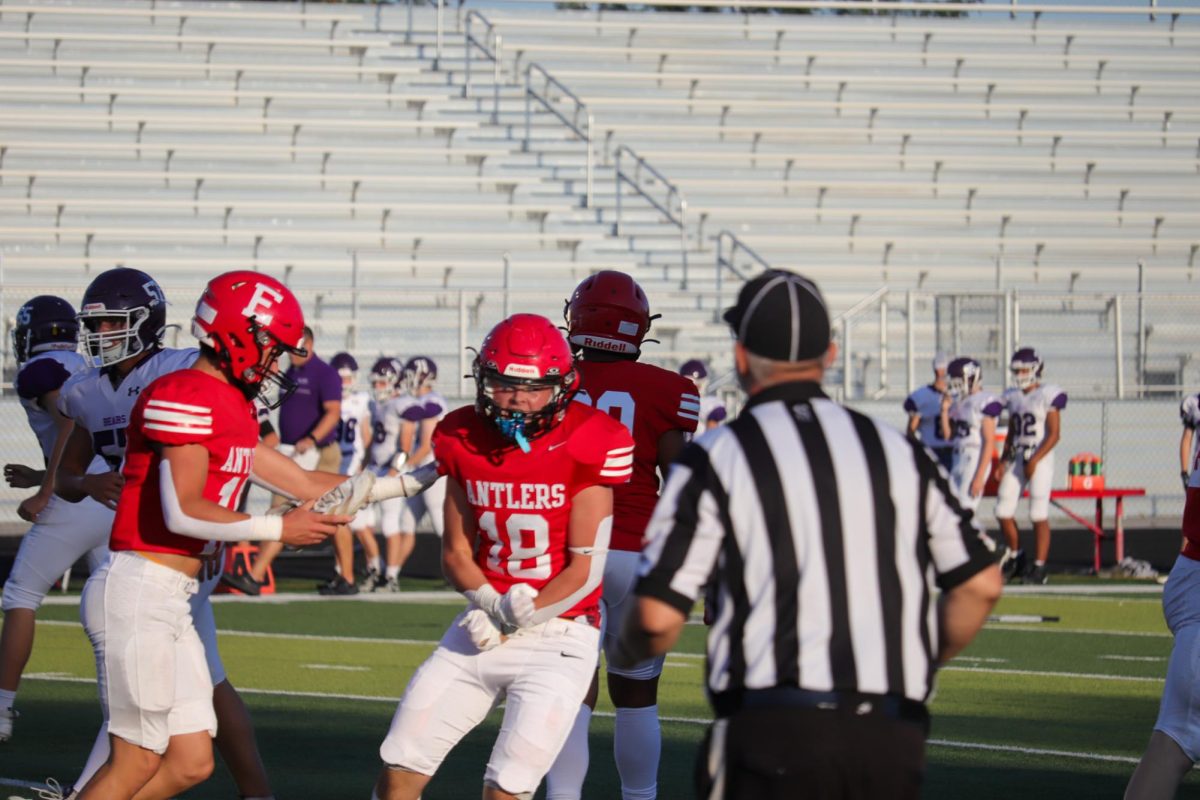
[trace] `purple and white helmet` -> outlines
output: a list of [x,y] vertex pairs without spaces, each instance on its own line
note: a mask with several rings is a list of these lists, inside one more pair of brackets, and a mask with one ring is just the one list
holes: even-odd
[[344,395],[348,394],[356,381],[358,369],[358,364],[355,358],[347,352],[338,352],[331,358],[329,363],[338,373],[342,380]]
[[419,390],[425,387],[432,387],[437,377],[437,366],[434,360],[425,356],[414,356],[405,363],[401,376],[401,381],[404,391],[411,396],[415,396]]
[[1018,388],[1024,390],[1037,384],[1041,377],[1044,365],[1040,357],[1033,347],[1021,347],[1015,351],[1010,361],[1010,369],[1014,377],[1014,382]]
[[970,357],[959,357],[950,361],[947,370],[947,384],[949,393],[955,397],[965,397],[969,395],[978,387],[982,385],[982,370],[980,362]]
[[[105,271],[95,278],[85,291],[77,318],[82,325],[81,342],[85,354],[97,368],[109,366],[159,347],[166,327],[166,299],[159,284],[148,274],[136,269],[120,267]],[[118,326],[109,330],[99,330],[103,321],[116,321]]]
[[682,376],[689,378],[696,386],[698,391],[703,392],[703,387],[707,382],[709,375],[707,368],[703,361],[696,359],[692,359],[683,363],[680,367],[678,372]]
[[32,298],[22,305],[16,316],[16,324],[12,332],[13,349],[19,364],[27,361],[35,354],[49,350],[75,350],[79,328],[75,310],[67,300],[51,295],[40,295]]
[[372,366],[370,377],[371,392],[376,401],[381,402],[393,396],[399,379],[401,366],[398,359],[387,357],[380,357]]

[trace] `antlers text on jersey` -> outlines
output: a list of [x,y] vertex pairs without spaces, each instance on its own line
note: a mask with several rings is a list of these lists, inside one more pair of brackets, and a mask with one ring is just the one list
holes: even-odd
[[467,480],[464,487],[469,501],[472,505],[498,508],[528,510],[549,510],[561,508],[566,505],[566,486],[562,484],[522,483],[518,484],[479,480]]

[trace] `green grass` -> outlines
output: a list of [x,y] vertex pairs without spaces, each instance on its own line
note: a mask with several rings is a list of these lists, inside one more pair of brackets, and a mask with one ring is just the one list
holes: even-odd
[[[989,625],[961,658],[941,674],[934,703],[926,798],[1083,798],[1120,796],[1134,765],[1097,756],[1137,759],[1154,723],[1170,644],[1157,598],[1136,595],[1113,597],[1027,595],[1004,598],[1001,613],[1058,615],[1060,623]],[[286,800],[367,798],[378,767],[377,751],[405,683],[460,608],[460,603],[411,603],[336,602],[218,604],[216,610],[224,662],[253,714],[261,748],[278,795]],[[0,777],[38,782],[50,775],[68,783],[82,764],[99,722],[90,649],[77,621],[77,606],[45,606],[34,652],[18,705],[23,714],[14,740],[0,748]],[[659,796],[665,800],[689,797],[693,757],[710,713],[702,691],[704,627],[689,625],[663,676],[660,698],[664,740]],[[483,770],[499,724],[497,712],[458,746],[426,792],[427,800],[478,797]],[[619,798],[619,784],[611,758],[612,710],[604,695],[591,731],[592,761],[586,797]],[[210,781],[185,795],[189,798],[230,798],[237,793],[227,773],[220,767]],[[1192,775],[1178,796],[1200,798],[1200,775]],[[354,666],[355,672],[320,667]]]

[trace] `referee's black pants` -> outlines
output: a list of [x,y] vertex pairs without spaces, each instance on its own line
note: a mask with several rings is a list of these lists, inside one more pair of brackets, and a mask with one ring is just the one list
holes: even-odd
[[925,765],[924,753],[927,725],[876,714],[857,715],[853,709],[777,708],[745,708],[713,723],[700,749],[696,767],[697,800],[794,800],[811,798],[823,800],[906,800],[919,798]]

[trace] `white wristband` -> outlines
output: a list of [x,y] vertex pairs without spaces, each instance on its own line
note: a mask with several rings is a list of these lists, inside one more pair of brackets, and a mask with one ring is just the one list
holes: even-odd
[[253,539],[261,541],[278,541],[282,538],[283,524],[283,517],[279,515],[251,515],[250,520],[252,530],[254,534]]

